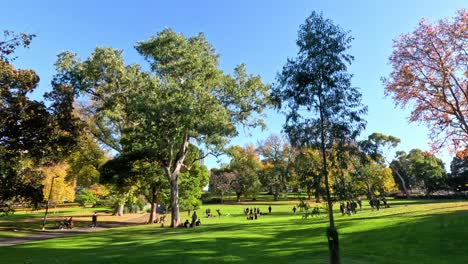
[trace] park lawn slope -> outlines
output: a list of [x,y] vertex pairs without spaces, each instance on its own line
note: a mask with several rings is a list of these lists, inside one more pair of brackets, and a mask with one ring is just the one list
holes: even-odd
[[[241,209],[255,205],[220,205],[211,206],[211,210],[220,208],[224,215],[219,218],[202,219],[202,227],[190,229],[181,229],[160,228],[155,225],[145,225],[111,229],[100,232],[95,232],[69,237],[33,242],[12,247],[4,247],[0,248],[3,263],[139,263],[148,262],[171,263],[327,263],[327,244],[324,235],[328,220],[325,216],[303,220],[300,213],[292,216],[291,203],[272,203],[273,214],[264,216],[255,221],[247,221]],[[392,207],[378,211],[372,211],[366,206],[362,212],[352,216],[342,216],[336,212],[336,221],[340,234],[342,263],[468,263],[465,244],[468,233],[466,222],[468,218],[468,202],[447,202],[405,201],[392,203]],[[267,203],[258,203],[254,206],[266,212]],[[199,216],[204,211],[205,207],[198,211]]]

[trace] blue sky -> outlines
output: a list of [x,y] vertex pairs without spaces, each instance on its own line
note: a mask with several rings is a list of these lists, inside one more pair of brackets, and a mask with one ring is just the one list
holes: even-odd
[[[408,124],[409,111],[395,108],[392,98],[384,98],[384,90],[380,78],[390,72],[388,58],[392,50],[392,40],[401,34],[411,32],[422,17],[431,21],[454,16],[457,9],[468,7],[468,1],[457,0],[445,1],[436,0],[350,1],[300,0],[282,1],[219,1],[113,1],[3,1],[0,19],[1,30],[5,29],[37,34],[30,49],[17,52],[19,58],[15,63],[17,67],[32,68],[40,75],[41,79],[38,91],[33,95],[37,98],[50,88],[50,81],[54,73],[53,65],[59,52],[69,50],[77,53],[84,59],[98,46],[109,46],[124,50],[125,63],[139,63],[146,64],[133,48],[136,42],[145,40],[168,26],[190,37],[202,31],[221,56],[220,63],[223,70],[230,73],[237,64],[246,63],[248,72],[261,75],[265,82],[274,83],[276,75],[288,58],[295,56],[297,51],[295,43],[299,26],[312,11],[322,11],[325,17],[330,18],[346,30],[350,30],[354,39],[350,52],[356,58],[349,70],[354,74],[353,85],[361,88],[364,103],[369,107],[367,130],[362,135],[378,132],[399,137],[402,141],[398,149],[408,151],[413,148],[428,150],[428,131],[424,124]],[[240,136],[232,140],[233,144],[255,143],[273,133],[280,134],[284,118],[273,111],[268,111],[267,130],[240,131]],[[205,163],[209,168],[218,166],[215,158],[208,158]],[[451,159],[447,153],[439,153],[445,162],[449,163]]]

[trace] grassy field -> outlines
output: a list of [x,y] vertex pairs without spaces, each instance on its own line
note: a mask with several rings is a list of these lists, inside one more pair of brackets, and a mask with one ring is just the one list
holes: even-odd
[[[208,206],[214,212],[218,207],[224,215],[220,218],[202,218],[202,226],[188,229],[181,228],[177,229],[161,228],[157,225],[142,225],[109,229],[101,232],[86,233],[75,236],[32,242],[11,247],[0,247],[1,263],[8,263],[202,263],[327,263],[327,243],[324,235],[328,220],[325,216],[303,219],[300,212],[296,215],[292,215],[292,206],[296,202],[263,202],[237,205],[214,205],[206,206],[197,211],[200,216]],[[340,236],[342,263],[468,263],[468,253],[466,244],[468,236],[468,202],[440,201],[390,201],[391,207],[378,211],[371,211],[366,202],[362,212],[352,216],[342,216],[335,210],[336,221]],[[266,213],[269,203],[273,209],[272,215],[266,215],[255,221],[247,221],[242,212],[243,208],[256,206]],[[182,220],[189,219],[187,212],[182,212]]]

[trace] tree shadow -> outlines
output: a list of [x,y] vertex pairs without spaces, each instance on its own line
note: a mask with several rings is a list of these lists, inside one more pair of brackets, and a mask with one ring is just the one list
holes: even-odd
[[[186,229],[152,229],[140,227],[134,227],[104,231],[100,235],[84,234],[78,237],[70,237],[39,242],[34,242],[6,249],[0,248],[3,263],[140,263],[147,262],[180,263],[327,263],[328,252],[325,232],[327,219],[305,223],[300,218],[291,220],[253,224],[243,223],[236,225],[228,224],[210,225]],[[408,216],[398,216],[402,221],[397,224],[376,228],[374,219],[350,219],[338,222],[338,228],[347,230],[340,235],[342,263],[468,263],[468,256],[464,250],[464,245],[468,232],[466,221],[468,217],[468,210],[417,216],[405,221]],[[372,228],[356,229],[361,231],[347,228],[355,225],[372,225]]]

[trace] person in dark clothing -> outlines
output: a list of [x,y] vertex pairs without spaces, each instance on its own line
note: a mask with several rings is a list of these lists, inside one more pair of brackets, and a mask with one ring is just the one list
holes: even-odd
[[341,202],[340,205],[340,212],[342,213],[342,217],[345,213],[345,206],[343,202]]
[[196,212],[195,210],[192,216],[192,221],[190,225],[192,228],[194,226],[196,221],[197,221],[198,217],[196,213]]
[[260,210],[260,208],[257,208],[257,214],[260,215],[261,215]]
[[184,221],[184,226],[185,228],[189,228],[190,226],[189,220],[187,218],[185,222]]
[[270,215],[272,211],[271,204],[268,208],[269,213]]
[[359,204],[360,212],[362,209],[362,201],[360,197],[358,197],[357,200],[358,206]]
[[219,208],[216,210],[216,211],[218,215],[219,219],[222,214]]
[[389,206],[387,204],[387,200],[384,196],[382,199],[384,207],[384,208],[388,208]]
[[97,212],[94,212],[93,216],[92,214],[92,223],[91,227],[94,228],[98,227],[97,226]]
[[195,224],[196,226],[200,226],[201,224],[201,223],[200,219],[198,219]]

